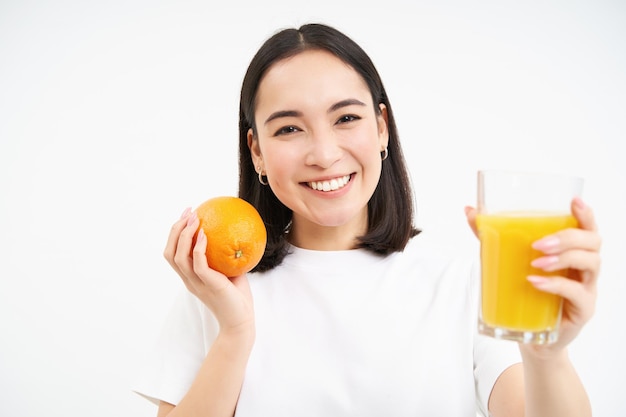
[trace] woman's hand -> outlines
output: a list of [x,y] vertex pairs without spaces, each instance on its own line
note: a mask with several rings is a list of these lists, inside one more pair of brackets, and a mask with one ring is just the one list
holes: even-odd
[[[577,335],[594,313],[597,294],[597,282],[601,261],[600,254],[601,240],[591,208],[580,199],[575,197],[571,205],[572,213],[579,223],[579,227],[566,229],[547,236],[533,243],[533,248],[543,253],[543,256],[532,261],[532,266],[547,272],[562,269],[569,269],[569,276],[544,277],[540,276],[529,276],[528,280],[539,290],[563,296],[563,310],[557,343],[546,345],[528,345],[520,346],[526,354],[549,355],[560,351],[568,345]],[[476,209],[466,206],[466,216],[471,229],[477,234],[475,221]]]
[[[254,317],[252,297],[246,274],[230,279],[209,267],[207,261],[205,253],[208,238],[202,229],[198,230],[199,226],[199,221],[195,212],[188,208],[177,222],[172,226],[164,252],[164,257],[181,278],[187,289],[199,299],[213,312],[219,323],[221,332],[232,332],[249,331],[254,329]],[[195,245],[193,245],[193,236],[198,231]]]
[[566,229],[545,237],[533,243],[533,248],[540,251],[545,255],[532,261],[532,265],[547,272],[562,269],[569,269],[569,277],[554,277],[531,276],[527,279],[539,290],[563,296],[563,310],[558,339],[554,344],[543,346],[547,351],[554,351],[564,348],[575,338],[594,313],[597,295],[597,283],[601,262],[600,252],[601,240],[591,208],[585,205],[581,199],[576,198],[572,201],[571,208],[572,213],[579,223],[579,228]]

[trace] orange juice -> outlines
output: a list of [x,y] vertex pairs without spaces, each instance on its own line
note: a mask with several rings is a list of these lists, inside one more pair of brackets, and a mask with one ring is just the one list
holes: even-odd
[[528,275],[539,275],[543,276],[564,275],[567,271],[554,271],[550,273],[531,267],[531,260],[545,255],[531,248],[532,242],[560,230],[577,226],[577,222],[572,215],[566,214],[534,213],[530,212],[512,213],[482,214],[477,215],[477,223],[481,245],[481,262],[482,274],[481,297],[481,321],[489,327],[524,332],[535,332],[555,330],[560,319],[561,297],[536,290],[526,279]]

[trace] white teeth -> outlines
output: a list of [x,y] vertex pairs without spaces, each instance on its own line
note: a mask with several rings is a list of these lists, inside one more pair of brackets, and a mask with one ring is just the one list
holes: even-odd
[[333,191],[344,187],[348,183],[350,179],[350,175],[345,175],[347,176],[340,177],[327,181],[319,181],[309,182],[308,184],[312,189],[326,192],[329,191]]

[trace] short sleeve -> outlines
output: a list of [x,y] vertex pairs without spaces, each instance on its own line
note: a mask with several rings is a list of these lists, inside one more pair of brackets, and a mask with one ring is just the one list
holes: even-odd
[[184,290],[177,298],[166,318],[161,332],[153,349],[147,353],[138,378],[132,389],[136,393],[157,404],[160,400],[176,405],[188,391],[206,355],[218,332],[218,324],[214,317],[206,307],[192,294]]
[[[476,325],[474,340],[474,375],[476,387],[476,396],[479,411],[485,416],[488,416],[488,403],[490,395],[496,381],[503,372],[508,368],[513,365],[521,362],[521,357],[517,343],[512,341],[499,340],[486,336],[478,334]],[[472,270],[472,284],[474,288],[475,298],[474,296],[475,304],[476,324],[478,319],[480,270],[479,266],[475,265]]]
[[486,416],[488,415],[488,400],[494,385],[499,376],[508,368],[513,365],[521,362],[521,359],[517,343],[510,341],[497,340],[489,337],[477,334],[474,346],[474,373],[476,384],[478,406],[481,412]]

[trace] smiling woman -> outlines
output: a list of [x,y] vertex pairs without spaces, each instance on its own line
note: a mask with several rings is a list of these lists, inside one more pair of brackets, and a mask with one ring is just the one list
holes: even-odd
[[[159,404],[159,416],[197,415],[290,417],[303,414],[337,416],[475,416],[477,411],[497,417],[532,415],[580,417],[591,415],[587,395],[567,356],[566,347],[587,321],[595,298],[599,239],[591,209],[580,200],[571,206],[581,228],[568,230],[569,238],[549,248],[550,256],[561,256],[566,267],[585,272],[585,281],[556,277],[554,285],[538,285],[539,289],[566,297],[562,339],[549,347],[508,344],[477,334],[477,276],[472,258],[453,255],[430,244],[428,236],[414,228],[411,189],[389,99],[378,73],[365,52],[347,36],[327,25],[312,24],[279,32],[266,41],[251,61],[242,86],[239,127],[240,197],[255,205],[268,230],[268,245],[260,263],[253,272],[229,279],[206,264],[206,240],[192,241],[199,220],[187,211],[172,227],[164,255],[188,288],[173,309],[146,375],[136,390]],[[475,211],[467,208],[469,227],[475,227]],[[587,255],[574,260],[583,249]]]

